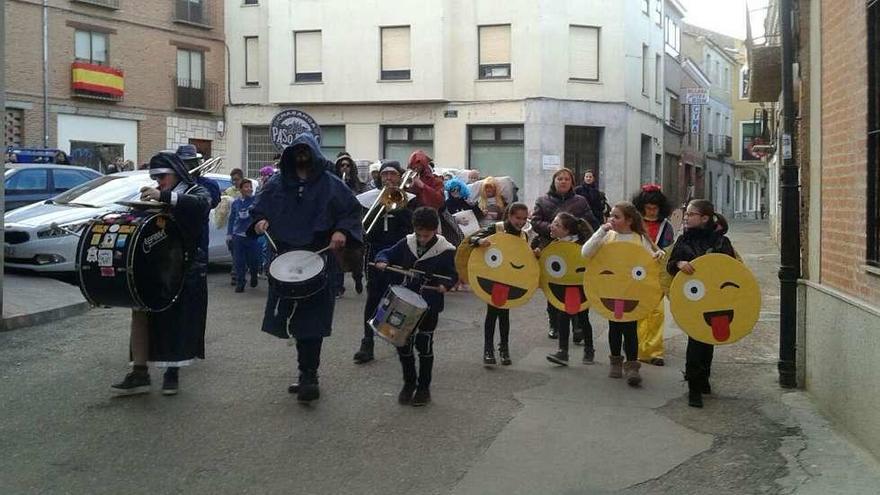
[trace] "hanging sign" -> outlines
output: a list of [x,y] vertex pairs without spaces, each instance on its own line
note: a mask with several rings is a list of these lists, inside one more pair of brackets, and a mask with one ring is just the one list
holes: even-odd
[[308,113],[293,109],[287,109],[275,115],[270,124],[270,138],[273,144],[279,152],[283,151],[286,147],[291,145],[298,135],[308,132],[314,135],[319,144],[321,143],[321,129],[313,118]]

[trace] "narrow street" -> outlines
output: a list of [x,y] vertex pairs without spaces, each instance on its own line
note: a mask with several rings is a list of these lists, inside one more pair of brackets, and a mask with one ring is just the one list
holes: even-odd
[[0,493],[353,493],[376,494],[439,493],[473,494],[586,493],[871,493],[880,481],[876,463],[833,431],[802,392],[784,392],[775,384],[778,309],[777,256],[763,222],[740,222],[733,225],[732,240],[760,280],[765,297],[761,321],[753,335],[736,345],[717,348],[713,376],[713,394],[702,411],[687,407],[682,374],[685,338],[669,319],[666,367],[643,367],[644,387],[636,390],[607,377],[607,323],[594,318],[597,365],[551,366],[543,357],[555,347],[547,338],[543,296],[537,295],[527,307],[512,311],[512,366],[485,370],[481,363],[483,305],[469,293],[450,294],[436,335],[434,402],[425,408],[400,407],[395,400],[402,379],[394,349],[382,344],[375,362],[359,367],[350,362],[359,338],[363,298],[350,287],[337,306],[335,334],[325,342],[321,378],[322,399],[310,407],[298,404],[285,390],[293,377],[294,349],[258,330],[266,285],[236,296],[223,270],[211,274],[207,360],[181,372],[181,395],[167,398],[158,393],[161,376],[153,370],[154,392],[147,396],[112,399],[107,388],[127,371],[127,310],[99,309],[59,322],[0,335],[0,446]]

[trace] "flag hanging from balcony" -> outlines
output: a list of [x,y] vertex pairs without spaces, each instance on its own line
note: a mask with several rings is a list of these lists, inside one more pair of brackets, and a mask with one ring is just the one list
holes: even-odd
[[74,62],[72,65],[72,89],[77,90],[88,91],[94,93],[103,94],[115,97],[122,97],[124,93],[124,82],[123,71],[115,68],[83,62]]

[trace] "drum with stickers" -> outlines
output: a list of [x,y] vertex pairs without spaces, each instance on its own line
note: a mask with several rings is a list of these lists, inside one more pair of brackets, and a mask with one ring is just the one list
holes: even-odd
[[77,269],[82,293],[88,302],[95,306],[127,307],[143,311],[160,312],[170,307],[177,299],[183,287],[185,266],[187,262],[183,233],[178,223],[169,215],[163,212],[131,210],[133,211],[109,213],[93,220],[82,232],[77,252]]

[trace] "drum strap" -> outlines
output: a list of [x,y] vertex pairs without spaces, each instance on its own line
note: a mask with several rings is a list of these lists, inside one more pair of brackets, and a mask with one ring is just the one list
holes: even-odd
[[[285,331],[289,337],[287,343],[288,346],[294,346],[296,343],[291,331],[290,326],[291,321],[296,312],[298,301],[293,299],[293,305],[290,315],[286,321]],[[280,297],[276,306],[276,316],[278,311],[278,306],[280,303],[281,299]]]

